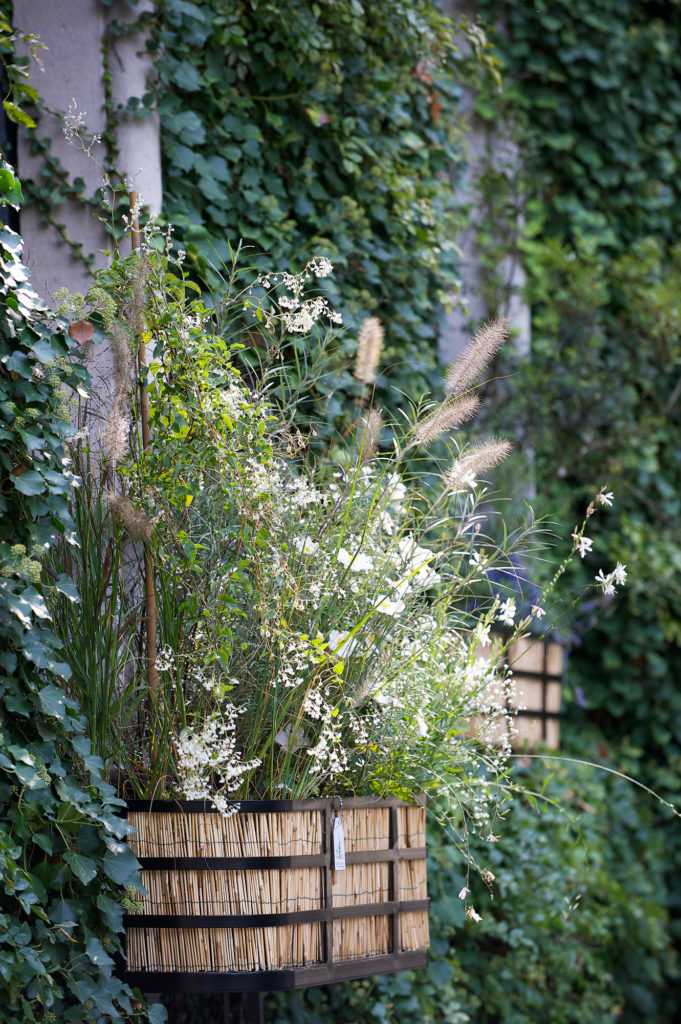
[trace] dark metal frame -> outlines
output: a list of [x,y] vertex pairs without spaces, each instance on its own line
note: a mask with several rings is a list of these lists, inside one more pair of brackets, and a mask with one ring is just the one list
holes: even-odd
[[[146,992],[256,993],[315,986],[427,966],[427,951],[402,951],[400,939],[400,913],[428,909],[430,900],[398,901],[400,861],[427,858],[426,848],[398,848],[398,808],[411,806],[404,801],[359,796],[342,800],[343,808],[387,807],[389,811],[389,847],[385,849],[347,853],[346,864],[390,863],[388,902],[346,907],[334,907],[332,896],[332,837],[333,819],[342,804],[337,798],[273,801],[239,801],[241,812],[277,812],[319,810],[324,814],[323,852],[319,854],[278,857],[140,857],[141,868],[161,870],[229,870],[316,867],[323,871],[323,906],[316,910],[273,914],[212,916],[128,914],[123,918],[126,929],[137,927],[214,928],[267,927],[316,921],[323,924],[322,939],[323,961],[318,964],[267,971],[219,973],[215,972],[173,972],[125,971],[124,978],[130,984]],[[390,952],[385,955],[341,961],[333,961],[332,921],[350,917],[367,917],[390,914]],[[127,811],[140,812],[217,813],[211,802],[170,800],[146,801],[132,800],[127,803]]]

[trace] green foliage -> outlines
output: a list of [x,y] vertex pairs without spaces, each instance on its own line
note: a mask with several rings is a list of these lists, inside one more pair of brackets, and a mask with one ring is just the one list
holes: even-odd
[[75,543],[60,542],[49,561],[49,568],[60,578],[74,581],[56,588],[49,603],[55,630],[67,651],[72,673],[67,685],[68,692],[77,699],[88,720],[88,734],[95,752],[109,767],[120,762],[121,745],[125,743],[124,729],[138,710],[140,701],[131,667],[137,652],[132,648],[143,611],[124,572],[125,539],[109,515],[102,479],[82,443],[70,446],[81,483],[71,496]]
[[[0,300],[2,307],[0,343],[0,983],[3,995],[2,1021],[13,1024],[42,1021],[105,1022],[129,1020],[144,1015],[129,990],[113,973],[123,915],[118,901],[122,887],[135,883],[138,865],[124,843],[128,825],[118,815],[121,803],[102,775],[102,761],[92,754],[85,719],[65,690],[71,671],[51,624],[46,598],[53,587],[74,601],[78,597],[66,576],[46,582],[42,559],[59,538],[70,540],[73,528],[68,501],[75,483],[63,443],[71,427],[63,406],[65,388],[83,388],[85,373],[67,360],[72,343],[62,330],[48,321],[21,262],[21,241],[6,227],[0,234]],[[10,182],[9,201],[14,201],[15,190]]]
[[[268,1019],[275,1024],[310,1024],[325,1019],[359,1023],[416,1021],[456,1024],[528,1024],[537,1020],[558,1024],[603,1024],[618,1021],[658,1020],[648,992],[660,983],[669,954],[661,896],[665,889],[661,869],[664,839],[655,831],[650,809],[640,795],[624,782],[565,764],[518,770],[516,781],[531,790],[542,788],[544,797],[556,803],[514,801],[501,828],[498,843],[477,845],[473,852],[496,878],[489,891],[481,881],[467,880],[449,839],[434,827],[429,837],[432,948],[430,965],[425,972],[362,982],[273,999]],[[466,883],[473,889],[473,902],[483,921],[464,923],[462,905],[456,895]]]
[[[680,9],[678,3],[663,5],[636,0],[522,5],[505,0],[485,0],[488,21],[504,24],[495,41],[505,72],[506,89],[500,105],[481,97],[481,111],[492,119],[510,110],[526,161],[521,185],[496,172],[485,184],[497,209],[513,212],[513,194],[526,199],[527,230],[520,246],[529,281],[528,295],[533,307],[532,362],[516,371],[504,393],[503,426],[513,421],[536,450],[537,490],[566,526],[575,514],[575,502],[607,481],[617,498],[606,529],[580,570],[590,578],[607,559],[627,563],[631,583],[614,604],[583,606],[576,620],[577,645],[570,662],[573,719],[581,729],[585,714],[598,725],[619,762],[678,804],[681,799],[681,694],[677,683],[681,663],[678,580],[681,550],[678,526],[681,471],[678,446],[681,370],[680,156],[677,141],[681,127]],[[647,990],[647,1014],[657,1020],[671,1019],[678,999],[678,975],[662,977]],[[667,822],[666,866],[674,878],[681,862],[679,828]],[[666,897],[673,912],[671,934],[681,937],[678,900],[671,885]]]
[[[453,43],[453,27],[430,0],[401,0],[361,5],[352,0],[295,3],[211,0],[200,5],[178,0],[163,0],[157,61],[164,164],[164,212],[205,277],[219,289],[215,268],[228,257],[227,244],[245,240],[267,270],[298,269],[311,257],[325,254],[337,268],[337,287],[329,283],[328,295],[353,327],[368,314],[377,314],[386,322],[386,364],[391,364],[392,394],[381,377],[377,385],[380,403],[399,404],[401,391],[418,394],[430,390],[436,369],[436,334],[439,303],[458,292],[454,240],[462,222],[451,184],[461,163],[456,80],[464,64]],[[340,358],[315,388],[318,428],[323,439],[345,426],[357,388],[342,367],[355,348],[351,330]],[[465,64],[473,73],[477,57]]]
[[[410,495],[404,482],[407,453],[426,446],[454,419],[471,414],[470,397],[483,355],[444,402],[430,406],[428,415],[403,429],[390,456],[358,441],[344,474],[303,465],[304,440],[288,426],[294,410],[273,403],[275,372],[253,370],[247,383],[233,362],[246,345],[239,339],[257,323],[263,356],[336,319],[334,311],[312,291],[332,272],[329,261],[312,260],[299,275],[242,282],[237,261],[233,269],[234,291],[223,295],[219,312],[207,307],[159,229],[148,228],[142,248],[98,273],[91,292],[68,302],[80,320],[86,309],[113,352],[112,394],[98,451],[99,481],[88,471],[75,499],[78,551],[55,567],[74,572],[81,603],[76,614],[62,585],[55,623],[74,667],[71,690],[88,712],[97,749],[116,768],[123,785],[144,795],[211,799],[221,811],[236,799],[374,793],[410,798],[437,793],[443,817],[467,816],[461,834],[495,814],[502,786],[484,781],[504,777],[508,751],[497,743],[506,708],[489,700],[488,687],[504,690],[496,659],[477,658],[477,648],[500,613],[499,583],[483,575],[471,555],[475,550],[486,566],[506,566],[509,552],[478,529],[477,505],[487,493],[469,478],[504,457],[481,448],[457,461],[458,445],[447,454],[447,480],[412,478]],[[120,597],[121,565],[139,565],[144,552],[145,572],[152,561],[159,611],[157,681],[142,656],[148,617],[140,615],[142,580],[131,570],[126,583],[133,596],[129,616]],[[133,367],[132,351],[139,337],[154,338],[149,374]],[[515,636],[530,629],[530,616],[518,620]],[[148,411],[148,437],[140,426],[142,404]],[[479,723],[473,739],[467,725],[472,717]],[[527,543],[509,532],[508,545]],[[139,373],[146,383],[140,400]]]
[[[37,99],[37,92],[28,80],[28,67],[30,59],[36,59],[43,47],[37,37],[31,34],[15,32],[12,23],[12,4],[4,0],[0,0],[0,79],[4,92],[3,111],[10,122],[29,128],[35,128],[35,123],[25,108],[34,104]],[[7,194],[4,186],[1,195],[7,201]],[[19,54],[20,48],[24,54]]]

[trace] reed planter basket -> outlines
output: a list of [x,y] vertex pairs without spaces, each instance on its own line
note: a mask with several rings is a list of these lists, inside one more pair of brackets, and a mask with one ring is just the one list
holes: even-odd
[[[425,966],[429,942],[424,805],[410,805],[394,799],[355,798],[345,800],[241,801],[239,811],[226,819],[203,801],[128,801],[128,821],[135,829],[129,844],[141,863],[145,894],[140,909],[125,916],[127,981],[145,991],[274,991],[322,984]],[[345,846],[345,870],[334,870],[334,819],[341,819]]]

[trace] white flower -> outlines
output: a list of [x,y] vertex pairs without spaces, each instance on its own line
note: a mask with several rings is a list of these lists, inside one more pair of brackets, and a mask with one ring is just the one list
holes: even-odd
[[325,257],[316,257],[309,261],[306,268],[318,278],[325,278],[332,274],[333,270],[333,265],[329,259]]
[[596,499],[597,503],[605,507],[609,507],[613,506],[614,496],[613,492],[602,491],[598,494]]
[[236,727],[238,715],[244,710],[226,702],[218,713],[204,719],[198,728],[185,728],[177,739],[178,767],[181,785],[187,799],[211,799],[218,810],[225,815],[232,814],[239,807],[225,795],[239,788],[242,776],[261,765],[259,758],[245,763],[237,748]]
[[532,616],[537,619],[540,620],[545,616],[545,611],[541,606],[537,605],[532,605],[531,612]]
[[487,562],[487,556],[481,551],[476,549],[471,553],[469,560],[470,564],[475,568],[483,568]]
[[394,519],[389,512],[385,511],[380,514],[379,521],[379,525],[384,532],[390,536],[394,535],[396,528],[396,524]]
[[616,585],[624,585],[627,578],[626,566],[618,561],[614,570],[606,576],[601,568],[595,578],[596,583],[601,587],[605,596],[614,596]]
[[411,535],[407,534],[398,541],[398,551],[402,561],[403,569],[406,574],[395,587],[403,595],[413,584],[422,588],[432,587],[441,579],[430,564],[435,557],[435,553],[429,549],[418,545]]
[[315,555],[319,550],[319,544],[313,540],[309,535],[304,538],[295,538],[293,542],[295,549],[304,555]]
[[483,625],[482,623],[478,623],[475,628],[474,636],[478,643],[483,647],[489,646],[491,639],[491,627],[489,624]]
[[464,886],[458,894],[458,899],[464,902],[470,893],[469,887]]
[[357,646],[358,640],[356,637],[350,638],[347,631],[332,630],[329,634],[328,644],[330,652],[340,658],[349,657]]
[[613,576],[614,574],[604,575],[602,568],[595,578],[596,581],[601,587],[605,596],[613,596],[615,593],[615,586]]
[[399,474],[392,471],[387,478],[385,486],[385,496],[388,504],[398,506],[401,504],[406,496],[406,487]]
[[380,596],[375,607],[376,611],[389,616],[396,617],[405,609],[405,602],[398,597],[394,600],[388,597]]
[[581,558],[584,558],[586,554],[592,551],[593,545],[593,540],[576,532],[571,535],[574,542],[575,550],[577,550]]
[[626,566],[620,562],[618,562],[612,574],[614,580],[617,585],[624,585],[627,578]]
[[475,923],[479,923],[482,919],[481,915],[479,915],[473,907],[471,906],[466,908],[465,914],[466,918],[474,922]]
[[365,572],[373,569],[373,559],[369,556],[360,552],[353,555],[344,548],[340,548],[336,559],[345,567],[350,567],[351,571],[358,572]]
[[415,716],[415,721],[417,732],[420,737],[425,738],[428,734],[428,726],[426,721],[422,713],[418,711]]
[[512,626],[514,624],[516,613],[516,603],[514,598],[507,598],[500,606],[497,615],[497,620],[508,626]]
[[175,665],[175,660],[174,653],[171,647],[165,646],[158,651],[156,659],[156,668],[158,672],[164,672],[171,671]]

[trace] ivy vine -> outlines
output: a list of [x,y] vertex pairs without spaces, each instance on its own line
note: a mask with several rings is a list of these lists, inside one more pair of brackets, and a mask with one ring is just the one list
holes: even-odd
[[[64,689],[71,671],[50,624],[47,598],[50,587],[76,603],[79,595],[67,575],[50,578],[42,562],[59,537],[68,539],[73,529],[68,499],[77,481],[70,470],[65,441],[71,429],[63,395],[87,385],[86,371],[68,357],[75,344],[62,328],[48,319],[21,263],[21,239],[7,227],[0,230],[0,445],[0,980],[3,992],[2,1020],[10,1024],[65,1021],[102,1024],[146,1017],[146,1011],[114,972],[122,923],[121,898],[127,886],[136,884],[139,865],[125,843],[128,825],[119,815],[122,803],[102,775],[102,760],[92,755],[85,718]],[[0,174],[0,200],[14,203],[20,191],[10,166],[3,162]],[[162,1010],[156,1007],[149,1020],[162,1021]]]
[[[162,0],[155,38],[164,171],[164,212],[204,280],[219,292],[221,263],[230,259],[230,245],[244,240],[255,264],[272,269],[297,268],[314,254],[329,256],[337,269],[328,295],[353,326],[369,315],[379,315],[386,327],[385,371],[377,381],[378,402],[394,406],[437,385],[437,332],[443,303],[455,301],[459,290],[455,240],[466,217],[452,188],[465,160],[459,104],[462,78],[475,76],[484,64],[484,38],[469,25],[454,25],[431,0],[391,0],[376,5],[344,0],[284,4],[270,0],[248,2]],[[314,399],[318,436],[329,439],[345,426],[357,395],[350,375],[342,368],[351,360],[352,332],[348,332],[348,350],[339,354],[338,365],[319,381]],[[458,49],[456,30],[468,37],[468,57]]]

